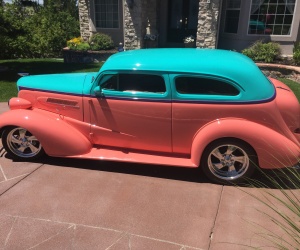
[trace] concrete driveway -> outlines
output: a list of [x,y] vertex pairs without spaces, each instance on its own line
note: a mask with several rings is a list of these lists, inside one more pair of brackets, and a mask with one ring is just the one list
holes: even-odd
[[[271,213],[265,206],[247,193],[262,196],[262,191],[250,188],[240,188],[213,184],[199,174],[199,170],[191,169],[98,161],[65,159],[47,157],[40,162],[15,162],[8,158],[0,143],[0,249],[107,249],[114,250],[124,249],[128,250],[153,249],[187,250],[192,249],[249,249],[248,246],[265,248],[270,243],[260,236],[264,228],[284,236],[284,232],[277,227],[262,212]],[[0,103],[0,112],[6,111],[6,104]]]

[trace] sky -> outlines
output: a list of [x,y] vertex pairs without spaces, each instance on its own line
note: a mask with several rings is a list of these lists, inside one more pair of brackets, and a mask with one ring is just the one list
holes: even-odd
[[[12,0],[4,0],[4,2],[8,3],[12,3]],[[40,4],[42,5],[43,4],[43,0],[37,0],[39,3]]]

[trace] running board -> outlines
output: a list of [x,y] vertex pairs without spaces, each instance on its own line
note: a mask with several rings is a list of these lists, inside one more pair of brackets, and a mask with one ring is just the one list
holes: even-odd
[[199,167],[192,163],[190,158],[183,158],[177,156],[173,157],[170,155],[166,156],[162,155],[157,155],[138,152],[132,152],[127,150],[117,149],[97,148],[93,148],[89,153],[82,155],[74,156],[70,156],[67,158],[79,158],[90,159],[101,160],[114,161],[129,162],[160,165],[178,166],[194,168]]

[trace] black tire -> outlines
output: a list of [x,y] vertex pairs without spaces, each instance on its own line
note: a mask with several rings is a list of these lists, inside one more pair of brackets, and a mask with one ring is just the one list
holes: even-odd
[[16,160],[22,160],[20,161],[28,160],[32,160],[37,159],[45,155],[44,151],[41,144],[34,135],[32,135],[29,131],[25,129],[20,127],[11,126],[5,128],[2,134],[2,142],[3,146],[10,157]]
[[257,162],[257,157],[255,152],[251,146],[244,142],[236,139],[223,139],[217,140],[209,144],[206,148],[201,158],[200,166],[207,177],[212,181],[219,184],[239,184],[244,182],[251,177],[254,173],[258,165]]

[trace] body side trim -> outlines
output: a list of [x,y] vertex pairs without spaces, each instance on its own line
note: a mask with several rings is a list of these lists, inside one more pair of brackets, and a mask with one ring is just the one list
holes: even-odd
[[177,99],[169,100],[171,99],[166,99],[163,97],[151,98],[153,99],[147,98],[142,98],[134,96],[130,97],[126,97],[106,96],[101,97],[90,95],[78,94],[72,93],[68,93],[55,91],[51,91],[39,89],[35,89],[24,87],[20,87],[20,90],[25,90],[38,91],[48,93],[59,94],[72,96],[78,96],[94,98],[98,99],[99,98],[103,98],[115,100],[134,101],[152,102],[177,103],[198,104],[228,104],[232,105],[251,104],[257,104],[264,103],[272,101],[276,98],[276,93],[270,98],[258,101],[226,101],[222,100],[218,101],[200,100],[181,100]]

